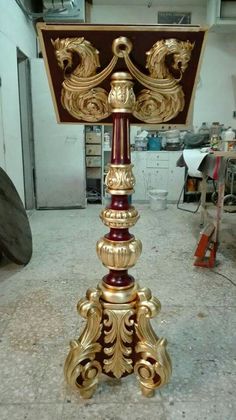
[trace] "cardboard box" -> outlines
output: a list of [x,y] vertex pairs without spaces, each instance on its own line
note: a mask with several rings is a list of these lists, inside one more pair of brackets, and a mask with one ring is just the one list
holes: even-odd
[[92,155],[102,156],[101,155],[101,145],[99,144],[86,144],[86,154],[87,156]]
[[88,167],[86,173],[86,177],[90,179],[100,179],[101,177],[101,168],[99,167]]
[[93,156],[89,157],[86,157],[86,167],[101,167],[101,157],[99,156]]
[[85,137],[86,139],[86,143],[89,144],[87,143],[97,144],[101,144],[102,136],[100,132],[87,132]]

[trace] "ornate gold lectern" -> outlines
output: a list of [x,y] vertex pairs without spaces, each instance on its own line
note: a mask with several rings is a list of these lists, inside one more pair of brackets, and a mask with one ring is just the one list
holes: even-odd
[[142,391],[145,396],[151,396],[154,390],[167,382],[171,374],[171,362],[166,349],[166,340],[156,337],[149,320],[160,311],[160,304],[148,288],[140,288],[127,270],[135,264],[141,253],[142,245],[129,231],[139,218],[137,210],[129,204],[128,198],[134,191],[135,180],[132,171],[129,137],[130,123],[155,125],[161,127],[185,127],[191,124],[193,99],[199,70],[199,64],[206,31],[201,27],[178,26],[163,27],[159,26],[65,25],[54,25],[38,24],[39,35],[52,93],[58,122],[113,124],[113,135],[110,167],[106,179],[107,190],[111,195],[111,204],[101,212],[100,219],[111,231],[97,242],[97,254],[101,262],[110,270],[97,287],[88,289],[86,297],[78,302],[78,312],[87,319],[87,323],[79,339],[73,340],[65,365],[65,376],[69,384],[77,388],[83,398],[90,398],[94,392],[101,373],[117,378],[126,376],[134,372],[140,382]]

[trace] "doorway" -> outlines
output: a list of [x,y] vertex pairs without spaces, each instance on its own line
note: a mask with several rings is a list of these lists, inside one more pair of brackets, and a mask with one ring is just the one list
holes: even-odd
[[24,177],[25,209],[35,209],[35,172],[34,153],[33,132],[32,109],[31,93],[30,74],[30,68],[29,59],[17,48],[17,62],[18,76],[19,96],[20,118],[21,128],[22,150],[23,169]]

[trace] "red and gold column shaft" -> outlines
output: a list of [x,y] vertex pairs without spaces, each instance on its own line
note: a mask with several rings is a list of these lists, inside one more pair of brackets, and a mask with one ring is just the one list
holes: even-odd
[[111,157],[111,161],[106,179],[107,190],[111,195],[111,202],[110,206],[103,210],[100,216],[104,224],[110,228],[110,232],[97,242],[97,253],[102,262],[110,271],[103,279],[103,285],[107,288],[128,289],[134,285],[134,278],[128,274],[128,269],[134,265],[141,253],[142,246],[140,241],[135,239],[129,230],[137,221],[139,217],[137,210],[129,204],[129,197],[134,191],[135,179],[132,172],[132,168],[130,152],[129,125],[129,116],[132,111],[135,101],[132,79],[129,73],[120,72],[113,74],[111,82],[111,90],[109,96],[109,102],[113,112],[113,133]]
[[167,341],[156,336],[150,324],[150,318],[154,317],[160,310],[160,303],[147,288],[140,289],[136,284],[133,277],[128,274],[128,269],[134,266],[141,253],[142,247],[141,242],[129,233],[129,228],[135,225],[139,217],[137,210],[129,204],[128,197],[133,193],[135,181],[132,171],[129,142],[129,116],[135,104],[131,74],[119,72],[112,76],[109,104],[113,112],[113,125],[112,158],[106,178],[107,191],[111,194],[111,204],[103,210],[100,216],[103,222],[111,230],[97,242],[97,255],[109,271],[97,288],[88,289],[86,297],[78,303],[78,311],[87,321],[85,328],[79,339],[71,342],[71,349],[65,362],[65,375],[68,383],[77,387],[84,398],[90,398],[95,390],[101,372],[117,379],[135,373],[140,383],[142,392],[146,396],[152,396],[155,389],[167,382],[171,373],[171,363],[166,348]]

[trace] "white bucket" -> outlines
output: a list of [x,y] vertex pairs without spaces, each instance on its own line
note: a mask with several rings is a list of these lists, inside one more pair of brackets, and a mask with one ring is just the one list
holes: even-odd
[[150,200],[150,206],[151,210],[156,211],[161,210],[165,210],[167,207],[167,197],[168,193],[166,190],[154,189],[150,189],[148,193]]

